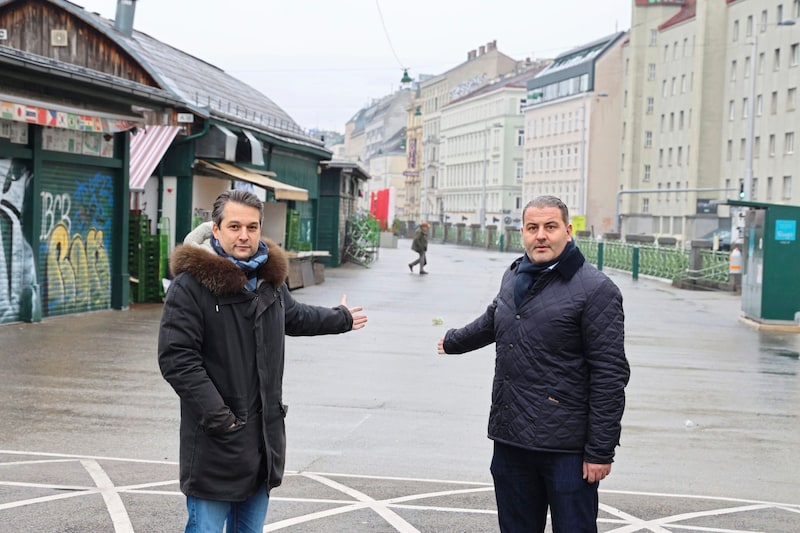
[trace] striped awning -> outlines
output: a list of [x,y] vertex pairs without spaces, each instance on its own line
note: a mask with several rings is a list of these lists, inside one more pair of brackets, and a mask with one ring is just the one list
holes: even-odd
[[135,135],[131,135],[130,150],[130,168],[129,183],[131,192],[143,191],[145,184],[162,158],[180,129],[180,126],[155,126],[151,125],[137,131]]

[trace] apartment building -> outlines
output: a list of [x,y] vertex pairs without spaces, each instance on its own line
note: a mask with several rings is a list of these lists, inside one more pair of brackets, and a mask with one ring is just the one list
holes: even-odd
[[420,82],[419,106],[423,119],[422,146],[415,146],[418,153],[422,150],[422,165],[420,169],[420,217],[425,220],[439,218],[442,200],[439,190],[440,178],[441,123],[442,109],[452,101],[468,94],[506,73],[515,72],[519,62],[498,51],[496,41],[492,41],[468,52],[466,61],[443,73]]
[[505,226],[518,223],[522,204],[524,122],[522,113],[526,102],[527,81],[544,67],[536,65],[520,74],[510,73],[443,107],[441,111],[439,183],[436,198],[435,218],[442,222]]
[[719,227],[730,228],[730,209],[724,205],[725,199],[736,198],[749,170],[753,173],[749,199],[780,203],[797,203],[797,195],[792,196],[792,181],[797,167],[794,144],[798,121],[795,115],[799,54],[800,28],[791,24],[800,14],[800,0],[728,0],[722,1],[674,0],[670,1],[634,0],[630,37],[624,47],[623,139],[617,208],[617,224],[623,234],[638,233],[673,236],[685,241],[705,234]]
[[568,51],[556,57],[550,65],[527,82],[527,104],[524,111],[524,166],[522,170],[522,196],[526,201],[540,195],[552,195],[561,198],[569,208],[574,230],[600,235],[612,231],[614,226],[614,204],[623,132],[620,119],[623,92],[621,79],[622,61],[622,46],[627,33],[619,32]]

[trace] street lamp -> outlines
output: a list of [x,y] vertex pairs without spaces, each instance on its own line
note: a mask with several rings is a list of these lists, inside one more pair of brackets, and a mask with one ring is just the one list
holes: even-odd
[[484,133],[484,138],[483,157],[484,161],[483,168],[482,185],[481,206],[479,212],[479,220],[481,229],[485,229],[486,224],[487,190],[487,178],[488,156],[488,140],[490,128],[503,128],[503,123],[494,123],[493,125],[485,124]]
[[[752,201],[753,175],[753,153],[755,121],[756,79],[757,70],[756,65],[758,54],[758,40],[757,35],[754,31],[751,44],[749,97],[746,105],[747,117],[745,143],[745,169],[743,187],[744,201]],[[795,21],[790,19],[778,22],[776,25],[781,26],[791,26],[795,25]]]

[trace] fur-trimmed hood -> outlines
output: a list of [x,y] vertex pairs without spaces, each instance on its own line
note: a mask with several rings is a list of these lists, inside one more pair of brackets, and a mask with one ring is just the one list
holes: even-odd
[[[170,269],[173,276],[186,272],[192,276],[215,296],[230,296],[240,293],[248,281],[243,271],[227,259],[220,256],[213,250],[210,243],[212,235],[212,222],[205,222],[187,235],[183,244],[175,249],[170,259]],[[257,278],[278,287],[286,281],[289,271],[289,262],[284,250],[269,239],[263,239],[269,250],[268,260],[257,269]]]

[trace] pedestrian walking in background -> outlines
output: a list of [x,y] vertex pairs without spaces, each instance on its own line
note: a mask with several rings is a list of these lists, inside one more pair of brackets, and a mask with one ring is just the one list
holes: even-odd
[[419,257],[407,265],[412,273],[414,270],[414,266],[419,265],[419,273],[421,276],[429,273],[423,269],[427,263],[426,258],[428,239],[429,222],[423,221],[417,229],[411,246],[412,250],[418,253]]
[[630,369],[624,351],[624,317],[620,290],[607,276],[588,263],[573,241],[567,206],[555,196],[541,196],[528,203],[522,211],[522,239],[525,251],[504,273],[499,293],[481,316],[462,328],[449,330],[437,345],[439,354],[461,354],[495,343],[496,357],[488,435],[495,443],[491,469],[494,481],[500,529],[504,532],[544,532],[549,506],[554,532],[597,532],[599,482],[609,475],[620,433]]
[[285,335],[316,335],[342,333],[364,327],[367,320],[360,307],[347,308],[345,295],[339,306],[328,308],[303,304],[294,300],[285,282],[289,271],[288,258],[276,244],[260,238],[264,204],[249,191],[233,190],[222,193],[213,204],[212,221],[196,228],[172,254],[170,266],[174,275],[165,299],[158,340],[158,358],[162,374],[179,396],[181,408],[180,439],[180,488],[187,498],[188,519],[185,531],[262,533],[271,489],[281,484],[285,460],[285,418],[287,411],[282,395]]

